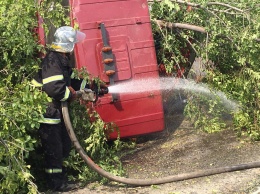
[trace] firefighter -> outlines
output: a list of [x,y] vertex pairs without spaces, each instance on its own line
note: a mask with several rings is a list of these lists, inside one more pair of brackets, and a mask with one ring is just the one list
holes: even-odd
[[39,132],[45,157],[45,170],[47,178],[47,182],[50,189],[54,191],[68,191],[76,188],[74,184],[69,184],[66,180],[63,164],[64,158],[68,157],[71,147],[71,142],[62,119],[61,104],[62,101],[70,101],[76,98],[76,91],[85,88],[89,88],[89,86],[84,80],[74,79],[71,78],[72,72],[72,68],[70,64],[69,57],[70,54],[73,50],[76,43],[80,42],[85,38],[85,34],[79,31],[74,30],[71,26],[64,26],[57,29],[54,35],[54,40],[51,45],[51,49],[46,55],[41,64],[41,70],[39,71],[37,76],[32,82],[35,86],[42,87],[43,91],[47,93],[52,99],[52,103],[49,103],[43,120],[40,121],[40,125]]

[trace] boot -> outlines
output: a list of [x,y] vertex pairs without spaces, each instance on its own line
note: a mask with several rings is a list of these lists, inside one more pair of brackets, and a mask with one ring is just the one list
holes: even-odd
[[55,189],[55,191],[62,192],[66,192],[70,191],[75,190],[79,187],[77,186],[79,185],[75,184],[64,182],[61,186]]

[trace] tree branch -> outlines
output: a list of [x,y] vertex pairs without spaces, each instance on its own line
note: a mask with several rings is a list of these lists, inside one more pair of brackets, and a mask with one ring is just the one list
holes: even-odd
[[218,5],[222,6],[227,7],[240,12],[244,12],[244,11],[240,9],[235,7],[228,4],[217,2],[210,2],[205,5]]
[[[201,5],[200,4],[192,3],[180,0],[171,0],[172,2],[176,2],[177,3],[186,5],[194,7],[201,7]],[[149,3],[153,3],[154,1],[154,0],[148,0],[146,1]],[[161,0],[156,0],[155,1],[160,2],[161,2]]]
[[241,13],[237,13],[233,12],[235,13],[230,12],[231,9],[224,10],[212,9],[207,9],[215,12],[216,12],[228,14],[233,15],[241,15],[245,12]]
[[176,23],[166,22],[165,22],[161,20],[155,20],[156,23],[161,27],[174,28],[178,28],[191,30],[196,31],[203,33],[206,33],[206,31],[204,27],[197,26],[189,24]]

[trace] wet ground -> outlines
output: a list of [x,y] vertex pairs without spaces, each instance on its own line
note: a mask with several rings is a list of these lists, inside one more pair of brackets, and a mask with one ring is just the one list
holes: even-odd
[[[138,179],[156,178],[207,169],[240,164],[251,162],[260,161],[260,142],[252,142],[246,138],[238,138],[231,126],[230,128],[218,133],[208,134],[194,129],[190,124],[189,120],[185,119],[182,113],[183,104],[179,104],[179,106],[172,111],[166,111],[165,115],[166,127],[163,132],[152,134],[137,138],[137,144],[136,148],[127,154],[122,160],[129,178],[140,178]],[[83,188],[70,193],[78,194],[89,193],[94,194],[98,193],[107,194],[119,194],[123,193],[130,194],[134,193],[143,194],[256,194],[260,193],[260,168],[227,173],[164,184],[141,187],[134,187],[112,182],[107,185],[100,185],[97,183],[92,183]]]

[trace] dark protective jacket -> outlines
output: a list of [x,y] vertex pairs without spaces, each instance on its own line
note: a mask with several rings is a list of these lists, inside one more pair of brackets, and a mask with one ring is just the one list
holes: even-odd
[[[41,68],[36,76],[32,81],[32,84],[37,87],[42,87],[43,91],[47,93],[49,97],[53,98],[54,105],[61,101],[65,101],[71,98],[72,94],[68,88],[69,85],[76,91],[82,89],[90,87],[85,80],[79,79],[74,79],[72,68],[70,64],[69,58],[62,53],[57,52],[53,51],[49,51],[41,63]],[[40,121],[41,123],[52,124],[56,124],[60,122],[59,116],[55,115],[51,116],[51,114],[44,116],[44,120]],[[53,108],[57,108],[57,106]]]

